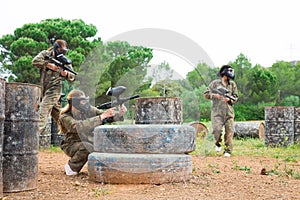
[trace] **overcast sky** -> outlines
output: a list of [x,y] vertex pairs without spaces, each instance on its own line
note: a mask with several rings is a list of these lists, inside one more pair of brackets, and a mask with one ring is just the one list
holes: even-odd
[[[12,34],[15,29],[21,27],[27,23],[38,23],[44,19],[52,18],[75,19],[81,19],[87,24],[92,24],[96,26],[98,30],[97,36],[101,37],[105,41],[119,34],[137,29],[150,28],[167,29],[182,34],[202,47],[217,67],[235,60],[239,53],[242,53],[248,57],[252,64],[260,64],[263,66],[268,67],[278,60],[300,60],[300,27],[299,23],[300,15],[297,0],[272,0],[274,1],[262,0],[152,0],[148,1],[140,0],[86,0],[82,1],[56,0],[45,1],[31,0],[9,0],[1,2],[0,23],[0,37],[5,34]],[[167,54],[163,54],[156,58],[155,62],[159,62],[160,59],[164,59],[172,64]]]

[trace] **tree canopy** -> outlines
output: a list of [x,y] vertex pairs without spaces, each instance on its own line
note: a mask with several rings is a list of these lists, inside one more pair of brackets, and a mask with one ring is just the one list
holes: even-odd
[[[109,87],[124,85],[127,89],[124,95],[128,96],[138,93],[143,97],[164,96],[172,97],[181,96],[184,108],[183,115],[185,120],[210,120],[211,102],[201,96],[210,82],[219,78],[218,73],[221,66],[214,68],[209,67],[206,63],[199,63],[194,70],[190,71],[184,80],[174,80],[172,67],[165,61],[149,71],[149,64],[153,56],[152,49],[141,46],[131,46],[127,41],[113,41],[105,43],[96,35],[98,30],[94,25],[86,23],[79,19],[69,20],[58,18],[43,20],[39,23],[30,23],[16,29],[13,34],[4,35],[0,39],[0,73],[12,72],[9,81],[13,81],[37,84],[39,83],[39,70],[31,64],[32,59],[41,51],[47,49],[52,46],[53,38],[67,41],[69,50],[66,56],[71,59],[73,68],[78,74],[74,83],[70,86],[67,82],[63,82],[63,92],[68,93],[71,89],[76,88],[83,90],[90,98],[95,100],[95,104],[102,103],[109,100],[105,93]],[[240,53],[235,60],[227,63],[235,69],[235,81],[238,87],[239,95],[239,100],[235,107],[237,120],[255,120],[264,118],[264,106],[276,105],[299,106],[300,92],[298,88],[300,81],[300,62],[277,61],[270,67],[265,67],[258,64],[254,65],[244,54]]]
[[72,65],[75,71],[79,72],[73,87],[69,86],[68,83],[64,83],[64,92],[66,93],[74,87],[82,89],[92,97],[98,99],[105,94],[105,92],[109,87],[117,85],[125,74],[131,73],[130,84],[140,85],[146,73],[147,65],[152,58],[152,49],[142,47],[132,46],[125,41],[116,41],[103,44],[101,38],[95,37],[97,29],[94,25],[85,23],[79,19],[69,20],[58,18],[56,19],[49,19],[43,20],[39,23],[32,23],[26,24],[21,27],[16,29],[13,34],[4,35],[0,40],[0,46],[1,50],[0,59],[0,63],[4,70],[10,70],[13,74],[9,77],[9,81],[23,82],[37,84],[39,83],[39,70],[31,64],[32,59],[41,51],[46,49],[52,46],[52,41],[56,39],[64,39],[68,44],[69,51],[66,56],[72,60]]
[[101,38],[94,38],[91,42],[89,39],[94,37],[97,32],[96,26],[86,24],[81,20],[68,20],[57,18],[59,19],[49,19],[43,20],[39,23],[31,23],[23,25],[22,27],[15,30],[13,35],[9,34],[3,36],[0,40],[0,49],[1,47],[0,61],[4,69],[10,70],[16,77],[11,76],[10,80],[19,82],[32,83],[36,84],[39,83],[39,73],[38,69],[32,66],[31,62],[34,56],[36,56],[39,52],[48,48],[53,45],[50,42],[53,38],[66,40],[70,51],[67,56],[72,60],[73,67],[76,71],[84,60],[85,56],[95,47],[101,42]]

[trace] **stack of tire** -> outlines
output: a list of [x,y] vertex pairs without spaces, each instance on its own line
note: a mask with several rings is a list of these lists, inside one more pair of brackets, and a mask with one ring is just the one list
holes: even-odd
[[[196,146],[196,131],[191,125],[171,124],[164,118],[162,124],[158,124],[156,119],[154,124],[140,124],[137,120],[135,125],[105,125],[94,128],[94,152],[89,155],[88,162],[88,168],[89,178],[94,181],[103,183],[120,184],[138,184],[142,183],[153,184],[157,184],[186,181],[190,178],[192,171],[192,158],[188,153],[194,151]],[[137,99],[137,112],[140,112],[141,99]],[[171,105],[173,99],[166,101]],[[156,110],[158,106],[160,102],[156,102]],[[166,115],[169,118],[172,114]],[[162,113],[162,108],[158,111]],[[167,103],[164,100],[164,105]],[[150,113],[155,115],[155,112]],[[172,110],[170,109],[164,112]]]

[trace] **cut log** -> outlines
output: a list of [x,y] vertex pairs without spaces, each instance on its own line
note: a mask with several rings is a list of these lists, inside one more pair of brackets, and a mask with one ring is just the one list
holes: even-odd
[[146,97],[148,98],[140,98],[136,99],[136,116],[135,123],[138,124],[182,124],[183,119],[182,118],[182,103],[181,98],[177,97],[154,97],[150,98]]
[[235,122],[235,126],[234,137],[237,138],[255,138],[264,139],[265,137],[265,126],[264,121],[237,121],[239,122]]
[[205,124],[204,124],[200,122],[192,122],[190,123],[189,124],[189,125],[195,128],[196,132],[197,139],[199,136],[202,140],[203,139],[208,135],[208,130]]

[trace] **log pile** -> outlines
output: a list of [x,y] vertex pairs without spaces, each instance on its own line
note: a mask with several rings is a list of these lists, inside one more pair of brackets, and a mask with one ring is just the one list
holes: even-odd
[[291,106],[271,106],[269,107],[265,107],[265,123],[266,127],[265,144],[269,146],[278,146],[276,145],[284,146],[295,143],[294,142],[294,138],[295,132],[294,128],[295,118],[295,107]]
[[265,135],[265,126],[264,121],[236,121],[235,124],[234,138],[255,138],[264,139]]

